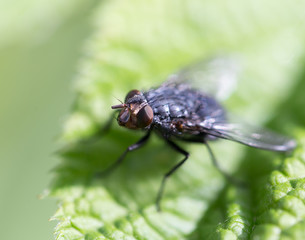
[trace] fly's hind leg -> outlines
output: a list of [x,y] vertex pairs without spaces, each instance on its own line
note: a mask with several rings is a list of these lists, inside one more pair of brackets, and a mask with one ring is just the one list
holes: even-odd
[[246,184],[246,183],[232,176],[221,169],[215,156],[211,148],[207,142],[208,141],[204,141],[204,143],[206,146],[211,159],[213,163],[213,164],[217,169],[227,180],[236,185],[244,187]]
[[175,150],[180,153],[184,155],[185,157],[169,171],[165,174],[162,180],[161,185],[159,189],[156,201],[156,205],[157,211],[161,211],[160,203],[162,198],[166,181],[181,165],[183,165],[188,158],[190,154],[181,148],[176,144],[170,140],[166,139],[167,143]]

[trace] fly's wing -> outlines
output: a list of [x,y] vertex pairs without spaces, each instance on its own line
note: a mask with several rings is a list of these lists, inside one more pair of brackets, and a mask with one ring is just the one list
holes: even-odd
[[[202,92],[214,97],[219,100],[222,100],[227,98],[235,88],[237,81],[237,76],[240,68],[236,59],[227,57],[218,57],[207,60],[203,60],[188,66],[176,73],[168,77],[168,79],[162,86],[176,87],[181,88],[193,88],[198,89]],[[222,122],[217,119],[210,116],[210,118],[205,119],[182,119],[181,121],[185,122],[184,129],[185,133],[196,135],[202,133],[208,134],[216,137],[230,140],[244,144],[252,147],[274,151],[280,151],[285,152],[293,149],[297,146],[294,140],[268,130],[237,121],[224,121]]]
[[200,130],[205,133],[213,136],[238,142],[251,147],[263,149],[273,151],[279,151],[284,152],[292,150],[296,147],[296,142],[292,139],[278,134],[266,129],[253,126],[248,124],[242,123],[234,123],[218,122],[210,123],[204,120],[199,126]]
[[185,87],[189,87],[197,89],[204,93],[214,97],[220,101],[228,98],[231,94],[235,88],[237,83],[237,76],[240,69],[237,59],[230,57],[216,57],[214,58],[201,60],[186,67],[176,73],[169,76],[167,80],[162,86],[184,85]]

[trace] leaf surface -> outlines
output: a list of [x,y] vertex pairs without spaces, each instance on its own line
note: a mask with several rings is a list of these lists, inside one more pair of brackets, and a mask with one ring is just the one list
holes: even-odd
[[[62,161],[55,171],[55,177],[49,193],[59,200],[60,206],[53,218],[59,220],[55,233],[57,239],[265,239],[300,239],[305,218],[303,189],[304,167],[304,134],[300,129],[304,126],[299,115],[282,124],[282,119],[296,115],[281,107],[294,105],[298,88],[305,81],[297,75],[301,67],[304,36],[301,22],[303,18],[302,7],[294,2],[284,1],[279,5],[277,1],[246,1],[236,0],[226,3],[219,1],[162,1],[158,0],[144,1],[119,1],[103,2],[94,17],[96,32],[91,38],[80,66],[79,79],[76,84],[77,98],[72,112],[66,123],[62,139],[67,145],[61,152]],[[127,147],[138,140],[144,134],[119,128],[115,122],[109,134],[97,137],[93,136],[112,114],[110,106],[119,103],[115,98],[123,99],[128,91],[135,88],[140,90],[159,85],[172,72],[197,59],[221,54],[237,54],[243,68],[238,86],[233,95],[225,104],[228,109],[257,124],[272,120],[269,125],[283,133],[295,132],[300,146],[290,157],[248,148],[225,141],[214,142],[212,146],[223,169],[246,182],[246,187],[232,185],[212,166],[204,145],[183,145],[191,154],[190,160],[169,179],[162,202],[162,213],[158,213],[155,208],[156,195],[163,176],[181,157],[155,136],[144,148],[129,154],[119,168],[104,178],[96,178],[95,172],[106,168],[119,157]]]

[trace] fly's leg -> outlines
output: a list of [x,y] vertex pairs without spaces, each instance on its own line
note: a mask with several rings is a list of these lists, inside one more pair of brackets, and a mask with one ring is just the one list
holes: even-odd
[[93,144],[99,140],[100,138],[108,133],[111,127],[112,123],[115,118],[115,113],[116,115],[117,111],[114,111],[111,115],[107,121],[105,125],[104,125],[99,129],[98,130],[93,136],[83,139],[80,140],[80,143],[87,144]]
[[173,142],[169,140],[167,140],[168,144],[175,150],[180,153],[184,155],[185,157],[169,171],[165,174],[162,180],[161,185],[159,189],[156,201],[156,205],[157,211],[161,211],[160,203],[162,198],[166,181],[182,164],[188,159],[189,155],[189,153],[184,150],[177,145]]
[[114,118],[115,120],[115,115],[119,112],[117,111],[113,111],[111,115],[104,126],[101,127],[98,132],[98,135],[104,135],[108,133],[112,125]]
[[146,135],[139,140],[139,141],[132,145],[128,147],[118,159],[109,167],[105,170],[96,174],[97,177],[101,177],[106,175],[113,171],[116,168],[120,165],[128,153],[135,150],[140,148],[141,147],[146,143],[150,136],[151,131],[149,130]]
[[243,182],[235,178],[221,169],[215,156],[211,148],[207,142],[206,140],[204,143],[206,146],[211,159],[212,159],[213,164],[222,175],[225,176],[226,179],[236,185],[243,186],[247,185]]

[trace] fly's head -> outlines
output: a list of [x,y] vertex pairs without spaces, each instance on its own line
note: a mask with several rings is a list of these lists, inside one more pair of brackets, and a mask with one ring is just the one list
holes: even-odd
[[141,92],[137,90],[132,90],[126,95],[124,103],[118,105],[112,106],[112,109],[121,109],[121,110],[117,119],[119,125],[131,129],[143,129],[147,127],[152,123],[154,114],[152,109],[147,102],[142,92]]

